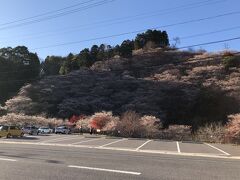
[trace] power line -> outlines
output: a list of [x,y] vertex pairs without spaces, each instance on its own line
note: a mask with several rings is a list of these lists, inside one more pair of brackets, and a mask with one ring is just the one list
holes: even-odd
[[190,48],[194,47],[207,45],[216,44],[224,42],[226,42],[238,40],[240,39],[240,37],[236,37],[228,39],[227,39],[215,41],[203,43],[192,45],[188,46],[184,46],[177,49],[183,49]]
[[192,38],[204,36],[218,33],[230,31],[235,30],[240,28],[240,26],[234,26],[236,27],[227,28],[219,30],[209,32],[196,34],[194,35],[180,37],[180,39],[191,39]]
[[24,21],[37,18],[43,16],[44,16],[55,13],[63,11],[69,9],[85,4],[86,4],[90,2],[97,1],[95,0],[90,0],[83,2],[74,4],[74,5],[69,6],[59,9],[51,11],[49,11],[45,13],[40,14],[25,18],[19,19],[12,21],[0,24],[0,26],[5,26],[10,24],[14,24],[15,23]]
[[8,29],[13,28],[24,26],[36,23],[49,20],[53,19],[67,15],[75,13],[80,11],[84,11],[88,9],[100,6],[114,1],[116,0],[103,0],[101,1],[100,1],[96,3],[91,4],[83,7],[67,11],[68,12],[63,12],[55,15],[44,17],[43,18],[30,21],[21,23],[14,25],[7,26],[0,28],[0,30],[4,30]]
[[[74,29],[72,28],[66,28],[71,30],[68,31],[63,31],[62,33],[78,32],[78,30],[85,29],[96,28],[96,24],[101,25],[103,25],[99,27],[104,27],[113,25],[118,24],[129,22],[137,20],[140,20],[153,17],[156,16],[169,14],[173,12],[179,11],[196,8],[203,6],[209,5],[227,1],[228,0],[206,0],[208,1],[204,1],[196,3],[192,3],[176,7],[172,8],[162,9],[161,11],[157,11],[152,13],[142,13],[137,15],[124,17],[101,21],[94,23],[94,25],[91,23],[79,26],[74,27]],[[49,35],[38,36],[35,38],[40,38],[51,37],[53,34],[55,37],[56,33],[56,32],[60,32],[63,30],[58,30],[60,31],[56,31],[45,33],[40,33],[43,34],[47,34]],[[27,40],[28,39],[35,39],[34,36],[30,37],[28,36]],[[104,23],[108,23],[109,24],[104,24]],[[39,33],[36,34],[39,35]],[[26,40],[24,39],[23,39],[21,40]],[[171,11],[168,10],[173,10]],[[86,28],[83,27],[88,27]]]
[[176,23],[164,25],[156,27],[143,29],[134,31],[117,34],[106,36],[94,38],[77,41],[68,42],[64,43],[56,44],[47,46],[37,47],[39,48],[34,48],[31,50],[36,50],[49,48],[56,47],[64,46],[74,44],[78,44],[84,42],[92,41],[96,40],[105,39],[122,36],[132,34],[143,32],[149,29],[158,29],[162,28],[171,27],[175,26],[188,24],[191,23],[199,22],[209,20],[233,15],[240,14],[240,11],[234,11],[236,12],[231,12],[217,15],[203,18],[190,20]]

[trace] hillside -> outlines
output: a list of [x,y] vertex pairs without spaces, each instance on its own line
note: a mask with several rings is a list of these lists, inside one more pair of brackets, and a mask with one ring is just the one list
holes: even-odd
[[240,112],[239,104],[240,96],[240,67],[226,69],[223,64],[223,54],[213,54],[175,51],[169,51],[163,52],[160,48],[146,52],[138,51],[134,53],[133,57],[128,59],[115,57],[109,60],[95,63],[89,68],[84,68],[70,73],[66,75],[50,76],[46,77],[38,82],[24,86],[20,91],[17,96],[7,101],[6,106],[8,112],[21,113],[32,115],[45,114],[51,117],[69,118],[73,115],[79,115],[83,114],[88,115],[101,111],[111,111],[115,114],[120,114],[129,110],[133,110],[145,115],[153,115],[158,117],[163,121],[166,126],[170,124],[186,124],[199,126],[209,122],[218,121],[224,122],[229,114]]

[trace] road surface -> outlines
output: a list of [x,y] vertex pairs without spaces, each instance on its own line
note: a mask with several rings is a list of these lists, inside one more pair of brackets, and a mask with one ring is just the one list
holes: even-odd
[[23,139],[0,139],[0,180],[11,180],[15,179],[22,180],[74,180],[78,179],[95,180],[124,180],[122,179],[154,180],[158,179],[165,180],[187,180],[240,180],[240,159],[238,154],[239,147],[222,146],[209,144],[199,144],[179,142],[142,140],[94,138],[79,136],[54,136],[30,137]]

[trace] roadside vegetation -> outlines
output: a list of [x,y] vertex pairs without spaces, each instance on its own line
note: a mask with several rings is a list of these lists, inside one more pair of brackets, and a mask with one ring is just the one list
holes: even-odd
[[240,114],[237,114],[228,116],[228,123],[224,125],[219,123],[208,124],[194,132],[191,126],[183,125],[171,125],[167,128],[163,128],[163,122],[159,118],[152,116],[143,116],[133,111],[128,111],[124,113],[120,116],[115,116],[110,112],[106,112],[102,111],[94,114],[90,116],[80,115],[82,116],[73,116],[67,120],[52,118],[47,118],[43,116],[29,116],[21,114],[13,114],[13,113],[0,117],[0,124],[5,125],[15,125],[23,127],[31,125],[38,126],[42,126],[54,128],[63,125],[72,128],[74,132],[82,132],[89,133],[91,128],[96,133],[111,136],[115,136],[131,138],[144,138],[163,139],[183,141],[195,141],[217,143],[240,143]]

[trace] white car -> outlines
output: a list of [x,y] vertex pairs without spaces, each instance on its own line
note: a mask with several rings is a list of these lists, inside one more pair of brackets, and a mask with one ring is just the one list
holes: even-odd
[[53,130],[47,127],[40,127],[38,130],[39,133],[44,134],[49,134],[53,132]]

